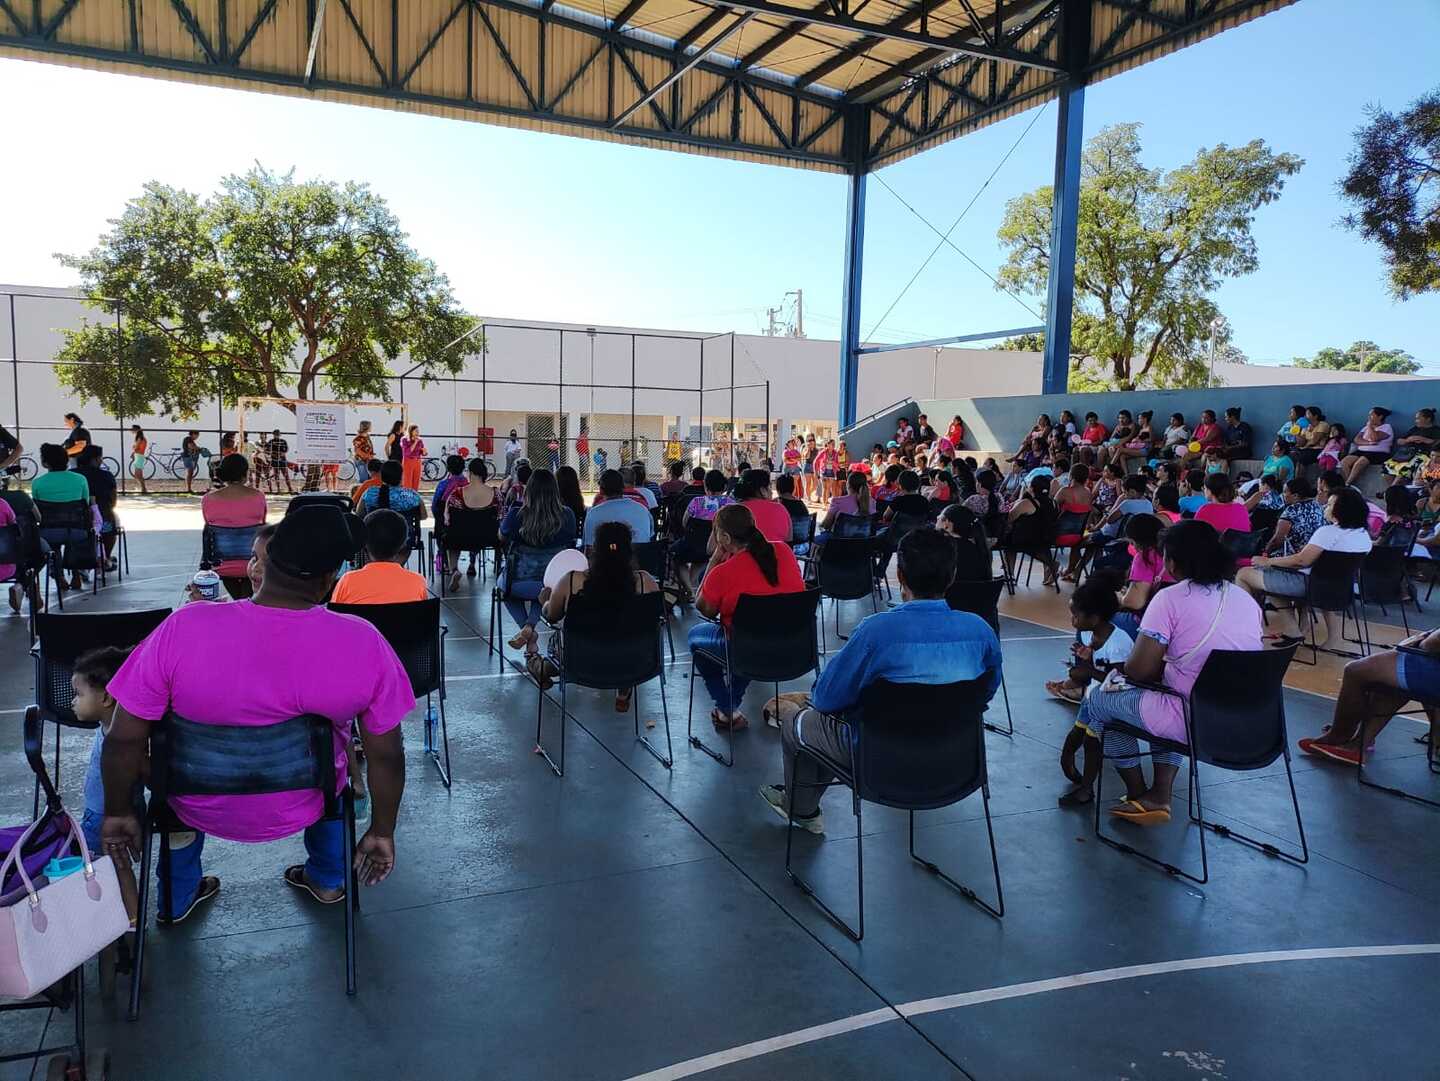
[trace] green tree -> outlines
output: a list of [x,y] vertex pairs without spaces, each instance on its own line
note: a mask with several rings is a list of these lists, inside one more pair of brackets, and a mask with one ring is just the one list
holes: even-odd
[[[1304,165],[1299,156],[1272,152],[1261,139],[1233,148],[1223,144],[1199,151],[1193,160],[1167,173],[1142,165],[1138,123],[1108,126],[1089,141],[1083,153],[1079,204],[1072,341],[1072,374],[1107,388],[1203,386],[1207,379],[1210,326],[1220,313],[1208,295],[1225,279],[1251,273],[1260,265],[1251,229],[1257,209],[1278,197],[1286,179]],[[1047,186],[1010,200],[997,238],[1009,254],[998,276],[1002,288],[1039,295],[1048,287],[1052,189]]]
[[256,168],[242,176],[228,176],[209,200],[151,181],[88,255],[57,257],[79,273],[90,305],[121,317],[118,334],[112,319],[70,331],[57,359],[58,381],[86,399],[97,399],[112,415],[168,414],[177,419],[192,416],[220,387],[227,403],[242,395],[313,397],[317,380],[323,377],[336,397],[388,399],[386,377],[403,351],[426,377],[462,370],[467,345],[454,341],[474,327],[434,264],[416,253],[384,200],[362,185],[296,181]]
[[1362,340],[1354,343],[1344,350],[1332,347],[1321,349],[1312,358],[1295,358],[1293,366],[1303,368],[1408,375],[1421,371],[1421,365],[1407,352],[1399,349],[1383,350],[1372,341]]
[[1368,111],[1369,122],[1355,131],[1356,146],[1349,159],[1350,169],[1340,183],[1340,193],[1357,208],[1342,219],[1344,225],[1383,247],[1390,288],[1402,300],[1414,294],[1440,290],[1440,88],[1417,99],[1406,111],[1397,115],[1375,106]]

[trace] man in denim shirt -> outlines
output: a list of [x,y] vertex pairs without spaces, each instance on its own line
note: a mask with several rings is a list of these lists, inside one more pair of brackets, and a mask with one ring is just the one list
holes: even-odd
[[770,708],[780,719],[785,785],[763,785],[759,794],[782,819],[787,818],[787,788],[798,784],[794,794],[794,824],[816,834],[824,833],[819,801],[833,776],[807,757],[799,761],[792,776],[795,748],[802,744],[839,761],[849,760],[848,732],[841,717],[859,701],[862,689],[880,678],[898,683],[946,684],[983,678],[987,703],[1000,685],[1002,660],[999,639],[986,621],[977,615],[951,610],[943,597],[955,574],[956,554],[951,538],[929,527],[911,531],[899,544],[897,574],[904,604],[867,618],[855,629],[845,647],[830,659],[812,691],[809,706],[782,699]]

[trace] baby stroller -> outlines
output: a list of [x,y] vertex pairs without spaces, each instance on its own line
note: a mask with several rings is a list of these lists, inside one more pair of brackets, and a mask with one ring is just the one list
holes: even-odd
[[[0,1053],[0,1063],[49,1058],[44,1076],[49,1081],[105,1081],[109,1076],[110,1057],[108,1051],[87,1046],[85,1027],[85,965],[81,965],[37,995],[20,1001],[0,1001],[0,1012],[40,1009],[70,1011],[74,1019],[74,1042],[42,1046],[31,1051]],[[32,707],[25,716],[24,745],[26,757],[44,794],[44,807],[34,827],[22,826],[0,829],[0,858],[7,857],[28,831],[19,859],[31,879],[40,879],[49,860],[72,855],[71,828],[58,794],[45,767],[41,750],[41,723],[38,711]],[[0,884],[0,902],[10,903],[17,892],[23,902],[25,894],[19,873],[13,869]],[[59,1024],[53,1029],[47,1026],[46,1033],[64,1030]]]

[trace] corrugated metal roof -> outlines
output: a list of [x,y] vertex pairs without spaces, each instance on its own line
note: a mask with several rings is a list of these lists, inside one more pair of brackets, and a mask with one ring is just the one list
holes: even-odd
[[[0,54],[209,84],[243,87],[755,161],[833,170],[887,164],[1054,97],[1062,79],[1061,0],[1008,0],[970,0],[628,0],[95,0],[40,0],[32,4],[0,3]],[[1293,2],[1289,0],[1091,0],[1089,79],[1105,78]]]

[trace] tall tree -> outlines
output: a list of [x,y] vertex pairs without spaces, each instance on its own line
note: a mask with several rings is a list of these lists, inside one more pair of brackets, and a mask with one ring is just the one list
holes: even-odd
[[1356,146],[1349,159],[1350,169],[1340,183],[1341,194],[1357,208],[1341,220],[1347,227],[1383,247],[1391,291],[1402,300],[1416,293],[1440,290],[1440,88],[1417,99],[1406,111],[1397,115],[1375,106],[1368,110],[1369,121],[1355,132]]
[[156,182],[148,183],[89,254],[57,257],[79,273],[91,306],[120,314],[120,325],[93,322],[67,334],[56,371],[61,383],[115,415],[165,414],[189,418],[219,390],[227,403],[242,395],[312,397],[321,377],[338,398],[386,398],[390,367],[404,351],[425,377],[462,370],[467,344],[452,344],[476,324],[457,304],[444,275],[414,250],[384,200],[359,183],[300,182],[256,168],[242,176],[229,176],[208,200]]
[[1384,350],[1372,341],[1362,340],[1354,343],[1344,350],[1333,347],[1322,348],[1312,358],[1294,358],[1293,367],[1408,375],[1420,372],[1421,366],[1407,351],[1396,349]]
[[[1193,160],[1167,173],[1142,165],[1138,123],[1107,126],[1088,142],[1083,153],[1079,206],[1072,341],[1072,378],[1120,389],[1205,385],[1212,322],[1220,315],[1209,295],[1224,279],[1251,273],[1260,265],[1251,227],[1258,208],[1278,198],[1286,179],[1304,164],[1295,154],[1273,153],[1261,139],[1233,148],[1223,144],[1199,151]],[[1002,287],[1039,296],[1047,287],[1050,265],[1052,188],[1047,186],[1010,200],[997,238],[1009,254],[998,275]]]

